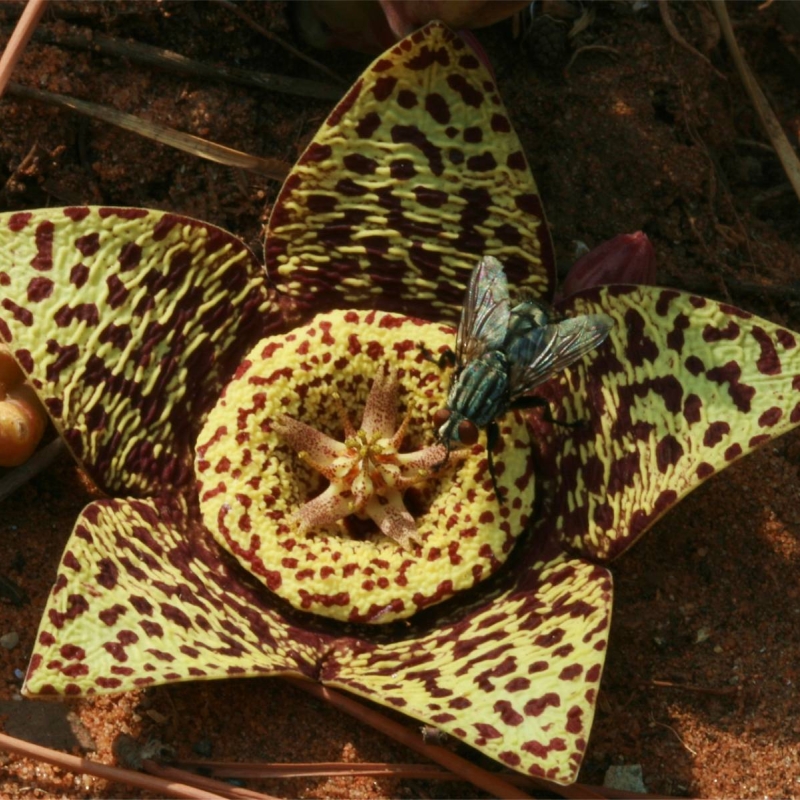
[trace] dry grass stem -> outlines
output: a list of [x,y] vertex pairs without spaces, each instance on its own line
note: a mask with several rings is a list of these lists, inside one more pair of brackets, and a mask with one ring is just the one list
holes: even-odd
[[268,159],[255,156],[188,134],[173,129],[158,123],[148,121],[109,107],[67,96],[23,86],[9,82],[8,89],[9,94],[26,99],[43,102],[80,113],[116,126],[207,160],[233,167],[245,169],[278,181],[283,181],[289,172],[289,165],[277,159]]
[[219,778],[262,779],[276,779],[316,777],[351,776],[390,777],[405,779],[440,780],[453,780],[457,778],[451,772],[431,764],[395,763],[384,762],[374,763],[353,763],[331,762],[309,763],[240,763],[195,759],[175,761],[174,766],[188,770],[202,769],[206,774]]

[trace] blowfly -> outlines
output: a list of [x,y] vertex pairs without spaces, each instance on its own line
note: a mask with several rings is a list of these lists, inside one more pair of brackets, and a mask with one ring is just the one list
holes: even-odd
[[446,406],[434,415],[438,438],[449,449],[454,442],[469,446],[477,443],[479,428],[486,428],[489,469],[497,498],[502,502],[495,474],[492,452],[499,435],[497,420],[509,410],[546,405],[546,401],[530,394],[534,389],[602,343],[613,326],[613,320],[605,314],[583,315],[558,320],[548,308],[527,295],[521,294],[512,304],[506,276],[500,261],[487,255],[478,263],[471,276],[457,333],[455,353],[448,351],[439,361],[454,365]]

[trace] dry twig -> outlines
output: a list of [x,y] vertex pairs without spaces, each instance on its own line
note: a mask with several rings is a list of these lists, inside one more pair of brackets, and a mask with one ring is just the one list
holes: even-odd
[[10,79],[12,72],[32,35],[45,8],[44,0],[29,0],[0,58],[0,95],[1,97]]
[[100,53],[128,59],[138,63],[184,74],[194,78],[222,81],[270,91],[325,100],[338,101],[342,94],[339,88],[314,81],[275,75],[226,66],[218,67],[188,58],[178,53],[142,43],[121,40],[94,32],[90,35],[78,32],[58,33],[42,29],[35,33],[34,38],[39,41],[60,46]]
[[759,84],[743,57],[734,33],[724,0],[711,4],[719,22],[722,33],[745,89],[793,187],[800,200],[800,162]]

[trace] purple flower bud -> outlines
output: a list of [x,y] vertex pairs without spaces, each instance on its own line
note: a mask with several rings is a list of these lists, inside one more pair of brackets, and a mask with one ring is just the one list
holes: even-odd
[[626,283],[630,284],[653,285],[656,281],[655,252],[649,239],[641,230],[631,234],[621,234],[601,244],[582,257],[571,267],[561,288],[562,297],[566,297],[579,291],[601,285]]

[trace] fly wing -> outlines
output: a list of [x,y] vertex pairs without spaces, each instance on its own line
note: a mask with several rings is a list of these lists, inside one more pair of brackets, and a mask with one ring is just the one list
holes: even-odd
[[551,375],[564,369],[601,344],[606,338],[614,323],[609,316],[602,314],[590,315],[581,315],[546,325],[531,332],[529,336],[514,343],[512,363],[510,374],[510,398],[512,402],[546,381]]
[[489,350],[500,348],[505,338],[510,314],[510,302],[507,281],[502,264],[493,256],[485,256],[473,270],[465,299],[458,330],[456,344],[456,357],[458,366],[462,366]]

